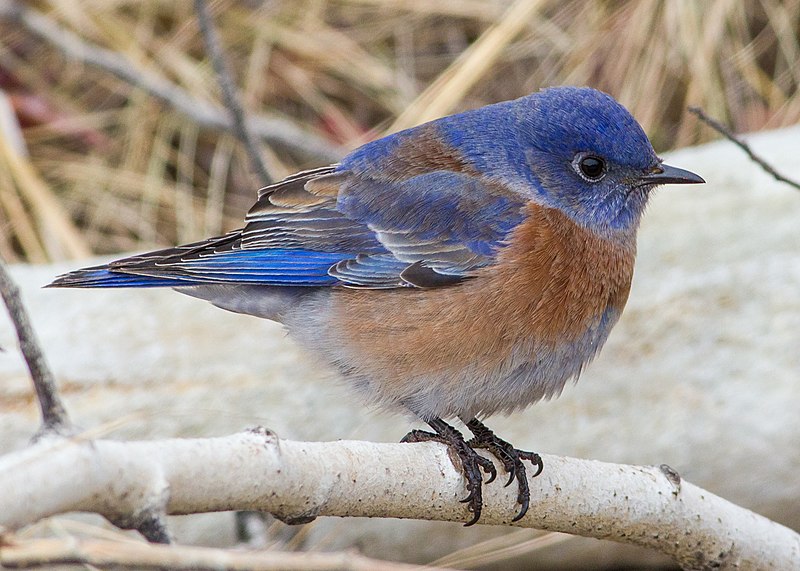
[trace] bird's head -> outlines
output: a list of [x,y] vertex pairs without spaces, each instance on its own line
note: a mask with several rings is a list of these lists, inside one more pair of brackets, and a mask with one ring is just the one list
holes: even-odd
[[658,185],[700,183],[704,180],[692,172],[662,164],[642,128],[627,110],[609,95],[590,88],[558,87],[544,90],[516,100],[483,108],[450,122],[449,136],[477,168],[543,205],[559,209],[579,224],[605,235],[630,234],[636,230],[651,190]]
[[544,201],[562,210],[580,224],[605,233],[635,230],[652,189],[659,185],[702,183],[703,179],[694,173],[664,164],[656,154],[642,128],[627,110],[609,95],[590,88],[561,87],[548,89],[517,101],[519,105],[520,143],[525,149],[525,166],[537,181]]

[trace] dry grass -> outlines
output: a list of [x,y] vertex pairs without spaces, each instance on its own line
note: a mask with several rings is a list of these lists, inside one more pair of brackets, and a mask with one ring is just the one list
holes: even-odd
[[[685,110],[694,104],[744,132],[800,122],[800,0],[750,0],[587,2],[576,0],[440,0],[277,0],[261,4],[220,0],[210,4],[247,113],[281,118],[305,130],[308,142],[329,142],[332,152],[323,158],[317,149],[266,139],[261,148],[271,175],[276,179],[298,168],[315,165],[382,132],[408,126],[447,113],[521,95],[548,85],[587,84],[608,91],[627,105],[646,128],[658,150],[700,142],[715,136]],[[151,247],[196,239],[237,226],[258,185],[240,145],[230,134],[198,122],[130,82],[67,55],[7,15],[0,21],[0,84],[12,113],[0,121],[4,142],[0,147],[0,255],[10,260],[44,261]],[[53,25],[73,33],[88,44],[118,53],[130,68],[182,88],[192,102],[220,104],[218,84],[204,50],[190,1],[122,0],[61,0],[31,4]],[[22,128],[18,144],[12,143],[18,123]]]

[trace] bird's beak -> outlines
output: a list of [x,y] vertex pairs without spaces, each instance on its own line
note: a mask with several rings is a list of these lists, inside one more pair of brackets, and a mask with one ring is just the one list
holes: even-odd
[[645,175],[639,178],[641,184],[655,185],[670,184],[692,184],[705,183],[704,179],[698,175],[690,171],[671,166],[664,164],[660,164]]

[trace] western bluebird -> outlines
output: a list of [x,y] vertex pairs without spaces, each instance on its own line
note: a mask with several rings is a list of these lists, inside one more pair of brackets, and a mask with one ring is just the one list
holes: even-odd
[[[650,193],[657,185],[705,182],[694,173],[662,164],[636,119],[610,96],[589,88],[561,87],[444,118],[376,140],[353,151],[338,164],[298,173],[261,190],[241,229],[195,243],[148,253],[62,275],[50,285],[60,287],[171,287],[225,309],[282,322],[296,341],[345,377],[370,404],[408,411],[428,424],[434,432],[412,431],[404,441],[438,440],[447,443],[460,457],[467,482],[470,525],[479,520],[482,507],[482,470],[495,479],[495,464],[474,451],[483,447],[495,455],[518,486],[519,520],[528,510],[529,495],[524,458],[543,470],[539,455],[518,450],[496,436],[478,419],[496,412],[511,412],[557,394],[598,353],[626,303],[632,278],[638,225]],[[475,437],[469,440],[442,419],[459,417]]]

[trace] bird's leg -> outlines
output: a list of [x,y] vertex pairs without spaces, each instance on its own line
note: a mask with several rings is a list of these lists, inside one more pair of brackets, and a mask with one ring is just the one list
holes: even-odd
[[541,457],[535,453],[516,449],[509,443],[499,438],[487,427],[474,417],[465,423],[475,437],[466,443],[472,448],[482,448],[487,450],[497,457],[502,463],[509,476],[506,486],[510,485],[516,476],[518,483],[518,503],[522,506],[512,521],[517,521],[525,515],[529,508],[530,495],[525,466],[522,461],[527,459],[537,468],[532,477],[538,476],[544,467]]
[[467,480],[468,497],[462,501],[467,504],[474,517],[464,526],[470,526],[476,523],[480,517],[483,503],[482,494],[482,480],[481,469],[490,475],[488,484],[496,478],[496,468],[490,460],[478,454],[465,440],[462,434],[453,427],[438,418],[427,421],[435,432],[430,432],[419,430],[413,430],[403,438],[401,442],[415,442],[434,441],[441,442],[447,445],[454,451],[461,461],[464,475]]

